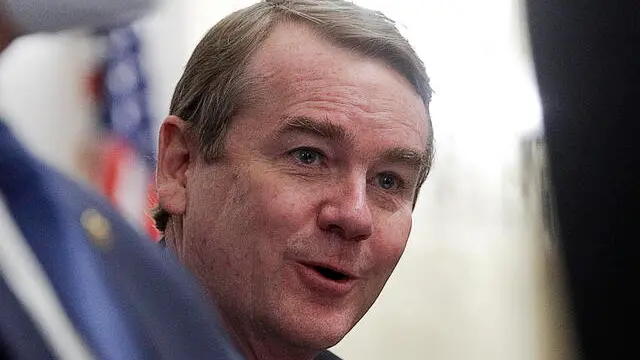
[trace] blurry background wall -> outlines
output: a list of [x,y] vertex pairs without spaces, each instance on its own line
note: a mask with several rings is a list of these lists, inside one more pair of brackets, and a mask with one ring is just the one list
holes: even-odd
[[[569,322],[564,316],[561,281],[553,247],[549,245],[540,210],[540,158],[524,150],[533,143],[524,141],[540,131],[541,111],[531,68],[520,3],[515,0],[439,0],[405,1],[361,0],[355,3],[381,10],[394,19],[424,60],[435,92],[431,109],[436,137],[436,161],[414,214],[414,228],[403,259],[373,309],[334,350],[347,359],[564,359],[570,357],[567,344]],[[87,93],[87,78],[99,55],[92,35],[78,31],[52,35],[42,35],[19,40],[0,60],[0,113],[19,135],[39,156],[67,173],[82,179],[81,153],[93,135],[96,110]],[[208,28],[228,13],[254,1],[185,0],[164,2],[153,14],[136,24],[143,41],[143,58],[150,87],[150,111],[157,125],[167,113],[171,94],[191,50]]]

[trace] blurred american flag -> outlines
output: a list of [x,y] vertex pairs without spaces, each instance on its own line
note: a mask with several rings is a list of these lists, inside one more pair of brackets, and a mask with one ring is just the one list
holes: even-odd
[[93,77],[92,88],[100,109],[100,120],[103,136],[100,137],[99,176],[93,180],[118,209],[138,228],[142,230],[155,239],[159,238],[150,215],[150,210],[156,203],[153,172],[155,165],[155,151],[153,131],[154,125],[149,111],[147,83],[140,58],[140,41],[132,25],[98,33],[105,41],[103,60]]

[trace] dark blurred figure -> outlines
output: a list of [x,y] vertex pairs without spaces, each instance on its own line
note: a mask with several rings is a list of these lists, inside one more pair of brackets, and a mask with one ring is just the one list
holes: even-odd
[[[0,118],[0,359],[241,359],[218,326],[219,322],[196,284],[168,252],[164,252],[147,239],[141,238],[104,200],[58,173],[32,156],[16,139]],[[76,26],[91,27],[106,27],[128,23],[149,9],[152,4],[147,0],[121,0],[111,1],[85,0],[0,0],[0,51],[5,49],[18,35],[39,31],[54,31]]]
[[564,258],[567,267],[568,281],[581,358],[586,360],[630,358],[639,358],[635,339],[639,300],[635,276],[640,259],[635,245],[640,239],[638,228],[640,182],[638,167],[640,151],[637,124],[640,120],[640,4],[637,0],[601,1],[530,0],[527,5],[533,52],[544,110],[544,120]]

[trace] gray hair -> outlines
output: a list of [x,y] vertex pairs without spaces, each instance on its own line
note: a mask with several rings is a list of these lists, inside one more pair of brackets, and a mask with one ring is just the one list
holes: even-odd
[[[265,0],[229,15],[215,25],[204,37],[196,47],[175,90],[169,111],[189,123],[189,129],[198,141],[199,150],[207,162],[212,162],[223,155],[225,134],[232,118],[242,106],[252,102],[255,92],[250,91],[257,83],[247,71],[248,62],[276,25],[289,22],[298,22],[309,27],[322,37],[339,47],[348,49],[364,56],[381,60],[408,80],[428,108],[432,92],[423,63],[405,38],[400,34],[393,21],[380,12],[366,9],[344,0]],[[171,215],[159,207],[154,213],[157,229],[164,230]],[[419,186],[425,181],[430,165],[421,174]],[[429,136],[428,143],[432,149],[433,136]]]

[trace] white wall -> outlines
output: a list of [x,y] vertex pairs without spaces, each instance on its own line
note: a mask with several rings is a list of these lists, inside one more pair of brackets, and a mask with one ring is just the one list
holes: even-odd
[[[374,307],[356,327],[334,350],[347,359],[474,359],[519,360],[550,359],[564,345],[549,338],[562,323],[550,321],[546,313],[554,313],[544,282],[544,256],[536,218],[529,217],[522,195],[518,143],[520,136],[540,127],[541,114],[523,35],[519,4],[514,0],[438,0],[406,1],[361,0],[356,3],[383,10],[397,21],[424,60],[436,92],[431,106],[437,145],[437,157],[433,171],[426,183],[414,215],[414,229],[403,259]],[[82,71],[93,61],[89,40],[83,34],[72,33],[23,40],[0,60],[0,111],[37,153],[69,173],[78,172],[74,156],[80,135],[87,132],[87,118],[91,117],[91,107],[82,96]],[[153,113],[158,121],[165,117],[173,88],[192,49],[207,29],[229,12],[254,2],[245,0],[233,1],[188,0],[166,2],[152,15],[139,24],[146,45],[145,56],[151,81]]]

